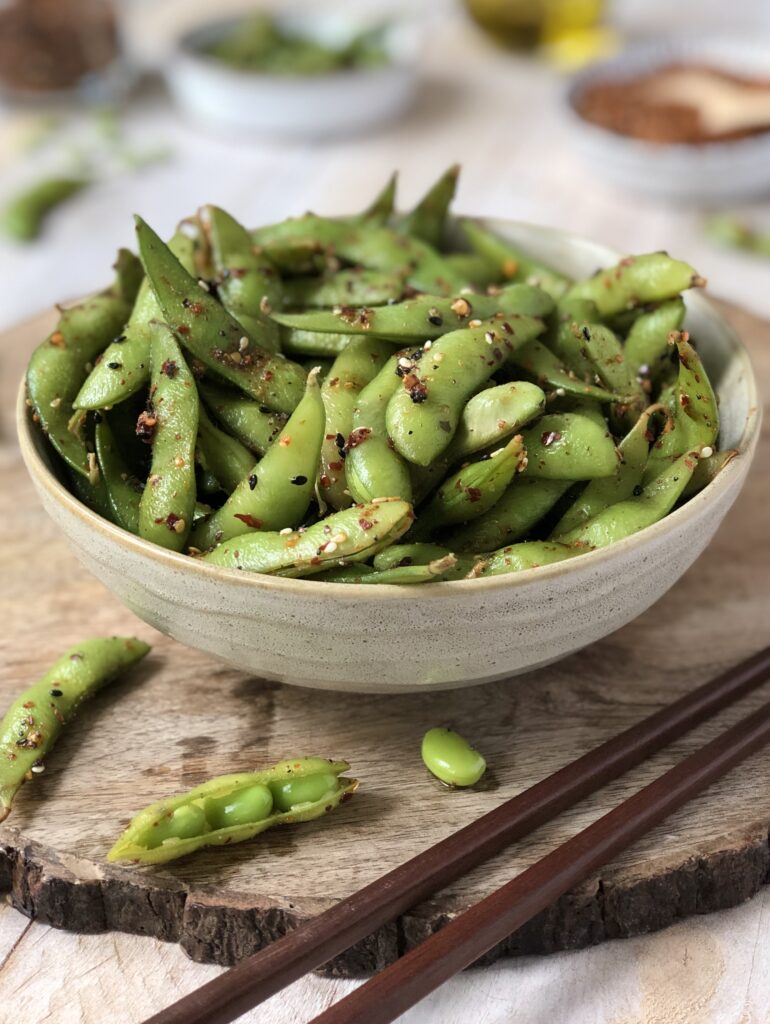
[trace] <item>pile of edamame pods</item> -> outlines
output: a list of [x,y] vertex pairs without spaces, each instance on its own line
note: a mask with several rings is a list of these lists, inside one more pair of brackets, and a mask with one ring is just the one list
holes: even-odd
[[408,214],[394,212],[395,176],[364,212],[344,219],[305,215],[249,231],[223,210],[210,205],[182,224],[167,245],[137,217],[138,258],[121,250],[114,285],[63,312],[55,330],[32,355],[27,375],[28,401],[34,418],[57,453],[73,492],[98,513],[145,539],[214,564],[246,571],[351,583],[416,583],[492,576],[557,562],[617,541],[655,522],[712,479],[734,452],[716,450],[720,419],[714,392],[684,326],[682,291],[704,283],[691,266],[664,253],[631,256],[577,283],[538,262],[480,224],[448,214],[459,171],[452,166]]

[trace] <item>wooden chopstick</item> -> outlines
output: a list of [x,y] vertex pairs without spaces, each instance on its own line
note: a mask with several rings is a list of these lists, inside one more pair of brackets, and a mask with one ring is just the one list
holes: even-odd
[[608,783],[770,678],[770,646],[651,715],[376,880],[145,1021],[145,1024],[227,1024],[464,874]]
[[310,1022],[319,1024],[388,1024],[586,878],[745,758],[770,741],[770,701],[590,825],[484,899],[454,919],[449,924]]

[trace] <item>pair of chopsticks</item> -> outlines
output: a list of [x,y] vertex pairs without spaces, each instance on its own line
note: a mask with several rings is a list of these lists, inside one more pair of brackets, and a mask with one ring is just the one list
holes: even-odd
[[[616,778],[652,754],[770,679],[770,646],[606,742],[333,906],[151,1018],[144,1024],[227,1024],[431,895]],[[314,1019],[310,1024],[387,1024],[474,961],[606,863],[730,769],[770,741],[770,706],[768,702],[453,920],[449,924]]]

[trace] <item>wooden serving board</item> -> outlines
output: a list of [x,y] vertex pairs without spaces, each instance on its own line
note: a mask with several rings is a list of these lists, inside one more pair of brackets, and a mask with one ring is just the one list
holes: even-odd
[[[70,645],[89,635],[132,632],[154,643],[154,652],[138,670],[99,695],[63,735],[42,774],[20,792],[12,814],[0,829],[0,885],[23,912],[57,926],[83,932],[118,929],[180,942],[193,959],[231,964],[305,919],[727,666],[766,644],[770,636],[770,448],[766,432],[746,488],[712,545],[680,582],[651,610],[606,640],[540,671],[465,691],[396,696],[352,696],[286,687],[247,676],[163,637],[134,617],[79,566],[36,500],[17,451],[12,420],[14,392],[30,349],[50,327],[47,314],[10,332],[0,342],[0,506],[1,622],[0,708]],[[750,760],[584,885],[505,941],[492,955],[551,952],[663,927],[681,916],[731,906],[753,895],[770,874],[770,749]],[[225,772],[249,770],[304,752],[349,759],[362,783],[359,796],[322,821],[270,832],[250,843],[197,855],[172,867],[131,870],[105,865],[105,853],[132,814],[151,801]],[[553,847],[769,695],[770,685],[716,720],[328,965],[335,974],[354,975],[379,968]],[[483,791],[448,792],[426,775],[418,753],[424,730],[442,722],[456,726],[484,752],[491,769]],[[763,389],[770,392],[770,326],[729,306],[725,311],[750,347]]]

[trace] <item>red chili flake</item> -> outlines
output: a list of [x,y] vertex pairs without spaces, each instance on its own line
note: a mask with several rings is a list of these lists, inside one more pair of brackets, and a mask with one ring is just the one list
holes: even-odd
[[326,434],[325,437],[326,440],[335,440],[335,439],[337,435],[335,434]]
[[154,409],[150,408],[141,412],[137,420],[135,431],[138,438],[144,442],[150,444],[152,443],[158,422]]
[[160,373],[172,379],[178,374],[178,364],[173,360],[166,359],[162,364],[160,369]]
[[331,484],[331,478],[327,474],[323,473],[319,476],[319,481],[322,488],[329,488]]
[[345,446],[345,450],[348,451],[358,446],[367,440],[371,434],[371,429],[367,427],[361,427],[359,428],[355,428],[348,436]]
[[65,348],[66,344],[64,335],[59,331],[54,331],[51,335],[49,339],[50,343],[56,347]]
[[165,517],[157,518],[153,521],[157,524],[164,524],[172,531],[176,532],[176,524],[183,521],[181,517],[172,512]]
[[32,701],[27,701],[21,706],[26,709],[34,708],[36,704]]
[[408,393],[410,398],[415,404],[419,404],[425,401],[428,396],[428,391],[427,387],[415,373],[407,373],[403,378],[403,384]]
[[247,513],[242,514],[235,514],[234,517],[242,522],[249,527],[257,530],[262,529],[263,521]]
[[329,468],[335,472],[340,472],[343,468],[343,462],[338,461],[336,462],[329,463]]
[[474,503],[480,500],[482,496],[482,493],[480,489],[475,487],[469,487],[466,491],[468,498],[470,502]]
[[190,334],[190,327],[184,324],[180,324],[175,328],[177,333],[181,334],[181,335],[185,336]]
[[373,528],[374,524],[367,519],[362,517],[358,521],[361,529],[366,530]]
[[272,371],[266,370],[262,375],[262,379],[269,382],[273,379],[273,375]]
[[557,431],[546,431],[541,436],[541,441],[544,446],[547,447],[558,441],[562,438],[562,434]]

